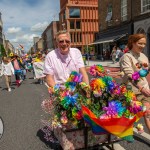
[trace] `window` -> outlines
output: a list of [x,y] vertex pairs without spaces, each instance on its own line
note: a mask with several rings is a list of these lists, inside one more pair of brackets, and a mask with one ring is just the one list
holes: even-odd
[[121,17],[122,21],[126,21],[127,19],[127,0],[121,0]]
[[141,11],[142,13],[149,12],[150,10],[150,0],[141,0]]
[[76,29],[81,29],[80,25],[80,21],[76,21]]
[[107,20],[108,22],[112,20],[112,4],[109,4],[107,10],[106,22]]
[[78,8],[70,8],[69,11],[69,17],[72,18],[80,18],[80,9]]
[[75,21],[70,21],[70,29],[75,29],[74,22]]

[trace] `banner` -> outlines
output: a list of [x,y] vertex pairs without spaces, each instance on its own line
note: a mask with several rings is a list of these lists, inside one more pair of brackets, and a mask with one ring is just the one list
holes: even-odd
[[34,63],[33,64],[33,68],[35,73],[35,77],[38,79],[46,76],[43,74],[43,68],[44,62],[36,62]]

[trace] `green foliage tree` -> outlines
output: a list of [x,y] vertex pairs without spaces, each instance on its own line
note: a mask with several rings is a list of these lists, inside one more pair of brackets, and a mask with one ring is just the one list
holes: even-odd
[[11,51],[12,50],[8,49],[8,57],[10,55]]
[[91,49],[92,51],[94,47],[92,46],[94,45],[87,45],[89,46],[85,45],[83,49],[84,49],[84,53],[90,53]]
[[0,48],[2,58],[3,56],[7,56],[6,51],[3,45],[1,43]]

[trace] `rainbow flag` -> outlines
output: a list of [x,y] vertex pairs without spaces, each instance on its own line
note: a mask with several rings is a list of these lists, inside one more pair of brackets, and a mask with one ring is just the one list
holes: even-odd
[[99,134],[110,133],[119,137],[125,140],[132,142],[133,140],[133,126],[134,122],[136,122],[142,115],[143,117],[143,113],[139,113],[132,119],[127,118],[123,117],[119,118],[101,119],[97,118],[92,112],[92,111],[87,108],[88,107],[82,105],[82,111],[84,120],[90,125],[94,134]]
[[108,132],[105,130],[95,122],[92,118],[96,118],[96,117],[87,107],[83,106],[82,107],[82,112],[84,117],[84,121],[92,127],[92,132],[95,134],[99,135],[103,134],[107,134]]

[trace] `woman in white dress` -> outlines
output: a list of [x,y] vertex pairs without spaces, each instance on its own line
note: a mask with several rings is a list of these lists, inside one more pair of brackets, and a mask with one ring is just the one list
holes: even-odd
[[2,61],[2,65],[1,76],[4,75],[5,77],[6,85],[8,89],[9,93],[11,90],[10,86],[11,82],[11,76],[14,75],[14,69],[11,62],[9,58],[5,57],[3,57]]

